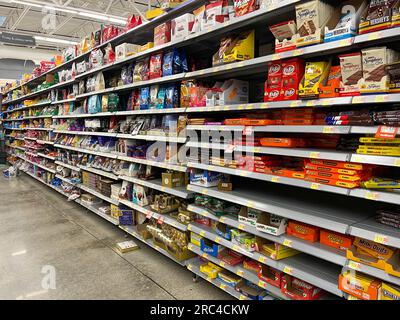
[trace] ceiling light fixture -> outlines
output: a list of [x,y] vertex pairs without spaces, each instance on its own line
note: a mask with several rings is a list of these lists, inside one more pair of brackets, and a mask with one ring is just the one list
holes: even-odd
[[68,7],[48,5],[39,1],[33,2],[24,1],[20,0],[8,0],[12,3],[20,4],[28,6],[40,8],[73,14],[73,15],[77,15],[94,19],[102,21],[107,21],[118,24],[125,25],[126,23],[126,19],[120,18],[116,16],[112,16],[93,11],[83,10],[79,8]]
[[77,44],[77,42],[73,41],[66,40],[62,39],[46,37],[38,36],[34,36],[35,39],[39,41],[64,44],[73,45]]

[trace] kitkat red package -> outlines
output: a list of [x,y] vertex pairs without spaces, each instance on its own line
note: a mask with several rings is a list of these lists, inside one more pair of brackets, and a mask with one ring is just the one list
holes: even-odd
[[279,100],[282,83],[282,65],[281,61],[275,61],[268,63],[268,78],[266,84],[264,101],[266,102]]
[[303,59],[299,58],[294,58],[282,62],[282,83],[281,100],[298,100],[298,90],[299,84],[303,76],[304,72],[304,63]]

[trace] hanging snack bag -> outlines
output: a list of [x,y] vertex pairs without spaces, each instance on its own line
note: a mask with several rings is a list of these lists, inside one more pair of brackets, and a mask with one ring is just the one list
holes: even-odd
[[119,107],[119,95],[115,93],[110,93],[108,97],[108,111],[110,112],[114,112],[118,111]]
[[124,85],[131,84],[133,81],[133,67],[131,63],[130,65],[126,66],[123,67],[121,71],[121,78],[122,82]]
[[149,109],[150,97],[150,91],[149,87],[142,87],[140,91],[140,109],[143,110]]
[[174,108],[178,106],[177,94],[175,94],[176,88],[175,84],[166,88],[165,101],[165,108]]
[[157,53],[159,54],[153,55],[151,56],[150,61],[149,74],[149,78],[152,79],[158,78],[163,76],[163,69],[162,65],[163,57],[162,53]]
[[101,110],[102,108],[101,112],[107,112],[108,110],[108,95],[103,95],[102,97]]
[[165,105],[166,92],[166,88],[164,87],[160,87],[158,91],[157,100],[156,108],[159,109],[163,109]]
[[93,95],[88,98],[88,111],[90,114],[94,114],[100,112],[101,112],[101,106],[100,97],[97,95]]
[[93,69],[102,66],[104,62],[104,59],[102,51],[99,49],[95,49],[90,53],[89,60],[89,65],[90,69]]
[[162,74],[164,76],[171,76],[173,73],[173,66],[172,68],[174,57],[174,51],[170,51],[165,54],[163,59]]
[[155,109],[157,106],[157,99],[159,88],[159,86],[157,85],[152,85],[150,89],[150,109]]

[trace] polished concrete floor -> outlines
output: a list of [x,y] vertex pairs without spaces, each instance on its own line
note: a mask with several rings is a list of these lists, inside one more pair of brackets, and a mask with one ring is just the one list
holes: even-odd
[[161,254],[138,241],[140,250],[121,255],[115,248],[116,243],[132,238],[113,225],[75,203],[67,202],[66,198],[46,186],[24,174],[10,181],[0,176],[0,299],[157,299],[231,299],[223,291],[200,279],[196,284],[192,280],[192,273]]

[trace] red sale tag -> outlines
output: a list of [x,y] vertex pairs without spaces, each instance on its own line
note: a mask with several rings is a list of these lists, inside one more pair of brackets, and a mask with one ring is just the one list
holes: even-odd
[[253,127],[251,126],[246,126],[243,131],[243,135],[247,136],[252,135],[253,131]]
[[162,216],[161,215],[157,221],[158,224],[163,224],[164,222],[164,217]]
[[393,139],[396,137],[399,128],[397,127],[379,126],[377,131],[375,135],[375,138],[382,138],[389,139]]

